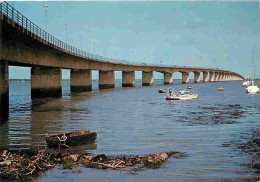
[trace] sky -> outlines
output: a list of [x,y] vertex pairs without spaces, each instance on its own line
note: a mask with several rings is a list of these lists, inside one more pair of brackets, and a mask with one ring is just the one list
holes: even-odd
[[[18,2],[16,1],[8,2],[24,15],[37,25],[45,29],[46,18],[43,6],[48,4],[47,19],[47,31],[55,37],[65,42],[66,37],[65,24],[68,24],[67,37],[67,42],[74,46],[95,54],[120,59],[128,60],[132,62],[155,64],[161,63],[169,65],[192,66],[218,68],[236,72],[243,76],[251,74],[252,56],[256,67],[256,77],[260,78],[260,3],[256,0],[250,1],[147,1],[57,1],[53,2],[49,1],[26,1]],[[30,68],[10,67],[10,79],[26,78],[30,78]],[[69,78],[69,70],[63,71],[63,78]],[[93,79],[97,78],[97,72],[93,72]],[[155,77],[161,78],[162,74],[156,73]],[[116,74],[116,78],[120,78],[120,72]],[[80,34],[83,34],[81,42]],[[137,78],[142,74],[138,73]],[[176,75],[180,78],[180,73]]]

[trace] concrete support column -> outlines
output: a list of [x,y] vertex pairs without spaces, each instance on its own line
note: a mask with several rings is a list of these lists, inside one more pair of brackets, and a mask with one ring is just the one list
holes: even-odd
[[218,76],[217,81],[221,81],[221,75],[223,74],[219,73],[218,72]]
[[73,92],[90,91],[92,90],[92,70],[75,70],[71,69],[70,71],[71,75],[70,85],[71,87],[71,91]]
[[218,81],[219,73],[217,72],[215,72],[214,79],[215,82]]
[[8,119],[9,115],[9,84],[8,67],[8,63],[6,62],[0,61],[0,122],[1,124],[1,120],[5,120]]
[[182,83],[185,84],[189,82],[189,73],[185,72],[182,72]]
[[99,73],[99,89],[104,89],[115,88],[115,77],[114,73],[115,75],[114,71],[104,71],[100,70]]
[[169,73],[165,74],[164,75],[164,85],[168,85],[173,84],[173,74],[167,74]]
[[228,80],[229,82],[229,75],[227,73],[225,77],[227,82]]
[[208,73],[209,72],[203,72],[203,83],[207,82],[208,80],[207,81]]
[[147,71],[142,71],[142,85],[145,86],[149,86],[153,85],[153,71],[149,71],[145,72]]
[[194,83],[199,83],[200,81],[200,72],[194,72]]
[[122,71],[122,87],[134,87],[135,85],[135,71]]
[[225,78],[225,73],[222,73],[222,81],[226,81]]
[[43,97],[61,97],[62,95],[62,91],[61,78],[62,80],[61,73],[61,69],[59,68],[31,68],[31,96],[32,98]]
[[223,73],[220,73],[219,76],[219,81],[223,81],[223,75],[224,77]]
[[214,80],[214,72],[210,72],[209,75],[209,82],[213,82]]

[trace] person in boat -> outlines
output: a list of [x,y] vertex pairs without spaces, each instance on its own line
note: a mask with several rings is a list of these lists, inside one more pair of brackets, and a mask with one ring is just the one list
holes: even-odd
[[169,91],[168,96],[171,97],[174,95],[174,90],[170,88]]

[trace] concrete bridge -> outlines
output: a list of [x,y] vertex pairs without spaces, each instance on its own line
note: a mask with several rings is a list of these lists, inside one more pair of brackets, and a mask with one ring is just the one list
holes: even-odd
[[0,3],[0,113],[0,117],[4,117],[8,116],[9,104],[8,66],[20,66],[31,67],[31,93],[32,97],[40,97],[45,96],[60,97],[62,93],[61,82],[61,69],[70,69],[71,75],[71,80],[70,82],[72,91],[88,91],[92,90],[92,70],[99,70],[99,89],[115,88],[115,71],[122,71],[122,87],[135,87],[135,71],[142,71],[142,86],[149,86],[153,84],[153,72],[155,71],[164,74],[164,84],[173,84],[173,73],[178,72],[182,73],[182,83],[189,83],[189,73],[194,72],[194,82],[197,83],[201,81],[200,76],[202,72],[202,82],[224,81],[243,80],[244,78],[240,75],[231,71],[216,69],[192,67],[163,66],[157,65],[135,64],[91,54],[76,48],[63,42],[44,31],[16,10],[6,2]]

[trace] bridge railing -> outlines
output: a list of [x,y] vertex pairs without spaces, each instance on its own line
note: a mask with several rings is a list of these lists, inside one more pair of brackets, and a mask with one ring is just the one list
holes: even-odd
[[53,47],[60,50],[73,55],[84,58],[89,59],[100,61],[102,62],[117,63],[132,65],[152,66],[169,67],[186,68],[190,68],[205,69],[205,66],[204,68],[198,67],[191,67],[172,65],[168,65],[160,63],[156,64],[156,63],[151,64],[142,62],[137,62],[122,60],[111,58],[106,57],[97,55],[81,50],[62,41],[56,38],[45,31],[31,21],[9,4],[4,1],[0,3],[0,11],[11,20],[21,27],[22,28],[32,33],[34,35],[30,35],[33,37],[37,39],[42,39],[39,41],[41,41],[49,46]]

